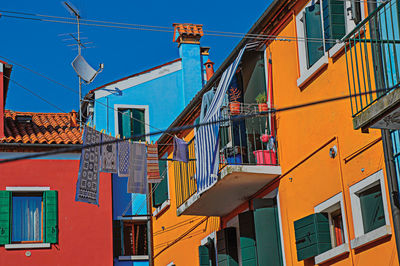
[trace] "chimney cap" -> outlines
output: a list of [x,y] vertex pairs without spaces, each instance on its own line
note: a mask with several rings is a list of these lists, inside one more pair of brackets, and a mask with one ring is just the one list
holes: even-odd
[[180,23],[174,23],[173,26],[174,27],[174,31],[173,42],[176,42],[180,44],[184,43],[199,44],[200,44],[200,40],[201,38],[204,34],[202,29],[203,25],[202,24]]
[[216,63],[212,62],[209,58],[205,64],[204,62],[204,65],[208,65],[209,64],[213,65]]

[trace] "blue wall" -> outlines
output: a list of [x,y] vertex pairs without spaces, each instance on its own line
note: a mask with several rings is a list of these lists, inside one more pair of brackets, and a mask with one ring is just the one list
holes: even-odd
[[[149,110],[149,121],[147,121],[152,127],[148,130],[152,132],[168,128],[170,125],[201,88],[203,83],[202,76],[203,68],[199,44],[181,44],[179,48],[179,52],[181,60],[182,69],[123,90],[121,96],[111,94],[97,99],[94,105],[94,115],[93,120],[97,130],[104,130],[114,136],[116,136],[115,127],[115,111],[106,106],[116,109],[116,105],[140,105],[148,106]],[[146,196],[142,194],[133,194],[127,193],[127,178],[121,178],[114,174],[112,175],[113,195],[113,219],[119,219],[127,208],[126,215],[147,214]],[[114,258],[114,265],[148,265],[148,261],[120,261]],[[111,85],[118,88],[125,81],[120,81]],[[154,141],[158,139],[159,135],[151,136],[150,140]]]

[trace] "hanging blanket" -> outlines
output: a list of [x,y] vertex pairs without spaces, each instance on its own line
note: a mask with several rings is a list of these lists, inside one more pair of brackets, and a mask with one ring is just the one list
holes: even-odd
[[176,137],[174,137],[173,146],[174,150],[173,151],[173,160],[175,161],[179,161],[183,162],[188,163],[189,159],[189,156],[188,143],[181,139]]
[[[98,205],[98,195],[99,175],[100,153],[100,144],[98,146],[87,148],[82,149],[78,178],[76,186],[76,199],[74,200]],[[83,142],[83,146],[87,145],[101,142],[101,133],[92,128],[86,126],[84,130]]]
[[149,183],[158,183],[161,181],[159,169],[158,152],[158,148],[157,143],[155,144],[148,144],[147,147],[147,178]]
[[146,145],[143,143],[138,143],[130,143],[131,156],[130,157],[130,174],[128,179],[127,192],[130,193],[134,193],[147,194],[147,170],[146,149]]
[[[116,173],[118,172],[117,165],[117,143],[115,142],[116,143],[103,144],[101,147],[101,171],[104,172],[112,173]],[[116,139],[112,137],[105,134],[102,134],[102,143],[113,141]]]
[[118,176],[121,177],[127,177],[129,176],[130,162],[130,146],[129,141],[125,140],[127,141],[122,141],[118,143]]

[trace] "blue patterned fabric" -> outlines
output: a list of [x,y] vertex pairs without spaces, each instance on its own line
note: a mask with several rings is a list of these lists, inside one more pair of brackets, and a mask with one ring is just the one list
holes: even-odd
[[[195,135],[196,159],[196,171],[195,178],[197,182],[197,193],[200,194],[207,190],[216,183],[219,167],[219,141],[218,137],[219,131],[219,123],[211,124],[210,125],[200,126]],[[221,107],[226,97],[227,88],[229,86],[246,47],[243,47],[240,51],[236,59],[223,73],[212,101],[210,105],[207,109],[207,111],[202,122],[215,122],[220,120],[221,116]]]
[[129,171],[130,161],[130,145],[129,141],[122,141],[118,143],[118,176],[121,177],[128,177],[130,173]]

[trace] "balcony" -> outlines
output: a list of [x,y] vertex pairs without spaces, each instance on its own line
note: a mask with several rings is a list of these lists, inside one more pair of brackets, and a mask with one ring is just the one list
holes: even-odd
[[342,39],[345,44],[345,55],[346,59],[348,84],[350,95],[354,96],[350,98],[354,129],[359,129],[366,130],[369,128],[400,129],[400,90],[398,90],[400,83],[400,42],[398,5],[397,0],[392,0],[375,7],[367,18],[362,21],[355,29]]
[[[217,183],[201,194],[197,193],[196,183],[194,178],[195,170],[195,162],[191,161],[187,164],[179,162],[174,162],[177,202],[177,215],[224,216],[246,201],[259,190],[281,174],[281,169],[278,163],[276,134],[270,130],[271,125],[274,121],[273,117],[258,116],[240,121],[229,121],[220,125],[220,169]],[[242,105],[241,114],[246,114],[258,112],[257,106],[246,104]],[[235,116],[226,107],[221,111],[225,117],[230,117]],[[194,146],[192,142],[190,145],[190,158],[194,158]]]

